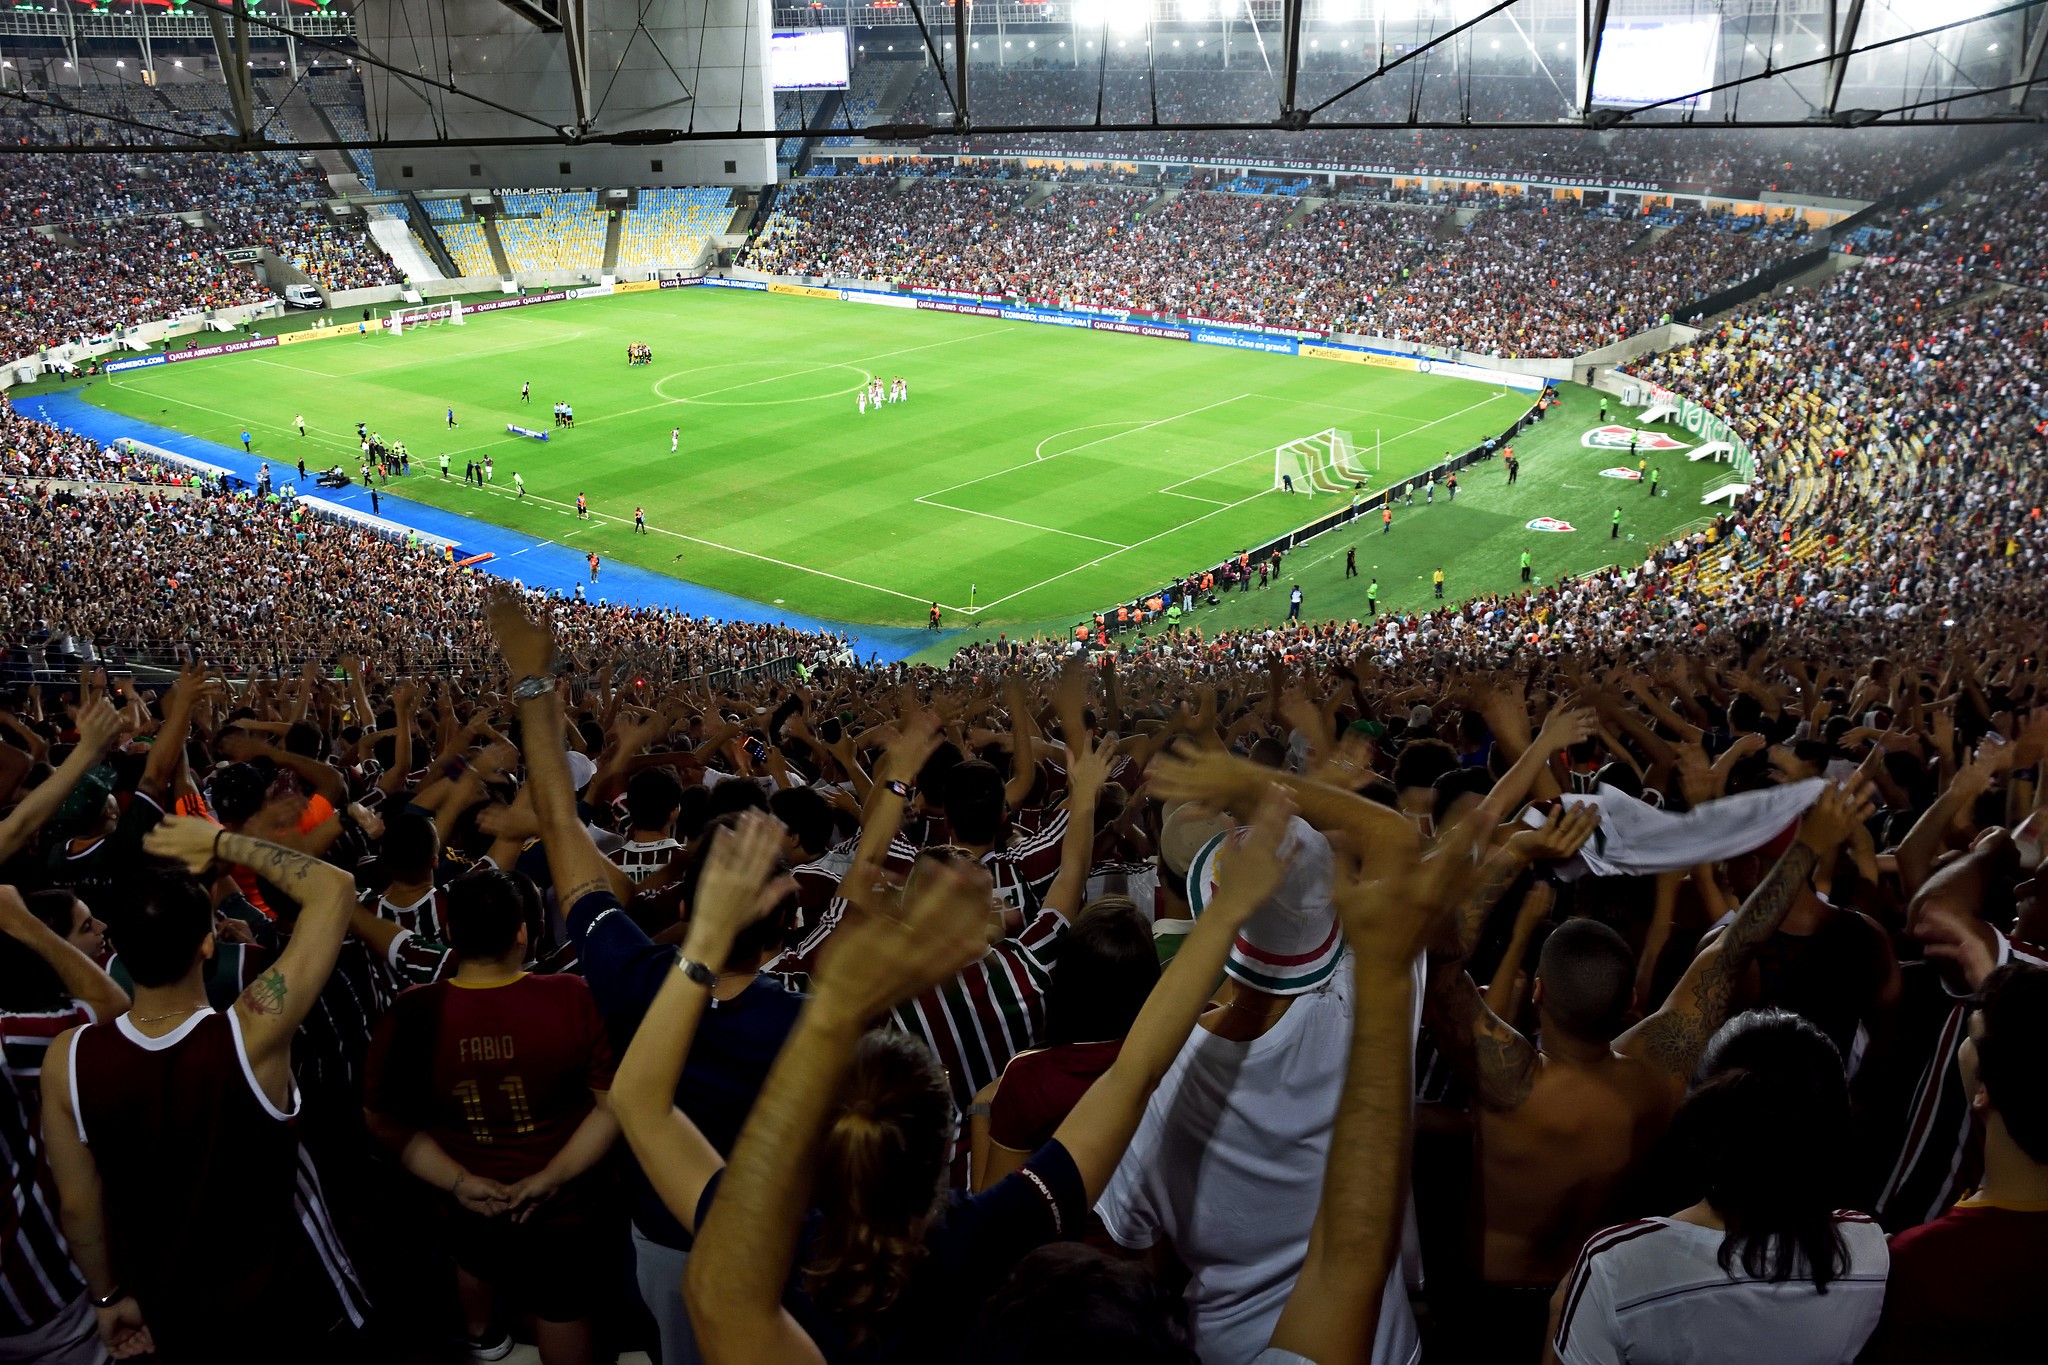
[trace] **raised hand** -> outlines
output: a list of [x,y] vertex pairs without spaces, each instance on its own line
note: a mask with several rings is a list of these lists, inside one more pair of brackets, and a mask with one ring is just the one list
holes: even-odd
[[1568,701],[1553,708],[1547,716],[1535,742],[1537,747],[1545,754],[1552,754],[1582,742],[1598,732],[1598,716],[1593,709],[1573,701]]
[[1181,744],[1155,757],[1150,776],[1154,796],[1162,800],[1197,800],[1219,809],[1246,789],[1249,777],[1256,777],[1256,769],[1246,762],[1220,750],[1193,747]]
[[95,760],[105,754],[121,733],[125,725],[124,715],[102,697],[79,709],[76,722],[80,737],[78,747],[93,756]]
[[548,627],[529,618],[519,599],[507,589],[493,595],[488,611],[488,617],[502,656],[515,679],[548,673],[554,656],[554,642]]
[[1466,818],[1446,832],[1426,856],[1419,856],[1414,847],[1378,850],[1376,876],[1340,876],[1332,897],[1360,972],[1385,976],[1405,973],[1421,951],[1436,936],[1474,870],[1470,853],[1481,832],[1481,821]]
[[993,887],[989,872],[977,865],[958,865],[925,859],[919,863],[899,903],[877,888],[876,868],[856,867],[843,884],[843,891],[862,913],[848,918],[831,937],[813,987],[813,1002],[839,1011],[837,1017],[862,1024],[896,1004],[952,977],[988,950]]
[[1868,820],[1875,808],[1868,785],[1862,783],[1840,784],[1830,783],[1801,822],[1798,839],[1823,858],[1830,856],[1848,839],[1853,828]]
[[792,886],[786,878],[770,882],[783,841],[783,828],[775,819],[757,810],[743,814],[736,825],[716,838],[706,859],[689,912],[693,934],[699,929],[728,947],[741,931],[772,909]]
[[888,745],[874,775],[878,783],[893,781],[908,784],[914,782],[924,764],[940,743],[938,720],[931,712],[918,708],[906,713],[900,724],[897,737]]
[[1586,803],[1565,808],[1539,828],[1524,828],[1509,837],[1508,844],[1529,861],[1560,861],[1574,856],[1600,824],[1600,811],[1597,806]]
[[178,861],[194,874],[202,874],[215,860],[215,846],[223,828],[209,820],[197,817],[166,816],[144,837],[143,847],[150,855]]

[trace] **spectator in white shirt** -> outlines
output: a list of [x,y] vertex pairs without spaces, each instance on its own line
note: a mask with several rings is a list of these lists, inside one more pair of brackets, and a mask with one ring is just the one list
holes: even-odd
[[1850,1138],[1850,1101],[1840,1054],[1824,1032],[1802,1017],[1773,1008],[1742,1014],[1722,1027],[1709,1044],[1678,1124],[1705,1193],[1700,1201],[1672,1215],[1621,1224],[1593,1235],[1553,1300],[1550,1360],[1567,1365],[1702,1365],[1711,1361],[1768,1361],[1775,1365],[1847,1365],[1877,1327],[1890,1260],[1883,1232],[1867,1215],[1836,1210]]

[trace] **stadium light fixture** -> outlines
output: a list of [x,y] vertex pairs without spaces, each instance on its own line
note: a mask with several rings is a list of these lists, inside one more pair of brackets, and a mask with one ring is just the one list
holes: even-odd
[[115,64],[117,68],[125,68],[125,61],[118,58]]
[[1999,51],[1999,44],[1995,42],[1988,45],[1988,51],[1992,53]]
[[1490,46],[1492,50],[1499,50],[1501,45],[1499,40],[1492,40]]

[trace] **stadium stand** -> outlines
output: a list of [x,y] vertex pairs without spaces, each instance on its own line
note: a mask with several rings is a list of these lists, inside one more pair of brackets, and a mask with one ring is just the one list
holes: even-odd
[[437,230],[449,253],[465,276],[494,276],[499,273],[481,225],[473,221],[439,220]]
[[[1731,423],[1756,460],[1749,492],[1632,563],[1422,610],[1212,631],[1189,587],[1250,569],[1247,556],[1177,578],[1192,610],[1171,626],[979,643],[923,666],[861,666],[841,635],[546,596],[305,503],[188,476],[0,410],[0,1139],[13,1183],[0,1344],[12,1356],[236,1361],[508,1356],[516,1331],[573,1360],[640,1346],[656,1359],[1126,1362],[1751,1360],[1779,1365],[2023,1360],[2040,1354],[2030,1292],[2048,1269],[2048,1126],[2039,1092],[2047,1037],[2048,427],[2048,212],[2041,152],[2030,146],[1858,231],[1826,280],[1761,294],[1605,382],[1690,397]],[[1634,331],[1801,248],[1797,225],[1663,209],[1646,215],[1491,197],[1325,203],[1203,175],[1165,188],[864,169],[789,185],[746,259],[757,267],[1562,356]],[[302,250],[303,171],[273,159],[0,157],[16,220],[0,237],[4,350],[240,297],[216,224]],[[1755,178],[1804,140],[1469,134],[1426,151],[1606,167]],[[594,195],[505,192],[498,230],[552,266],[604,242]],[[1918,135],[1780,170],[1810,186],[1870,192],[1914,172]],[[723,191],[646,191],[634,240],[660,253]],[[1243,107],[1237,73],[1160,73],[1162,103],[1182,111]],[[1059,112],[1080,85],[990,74],[992,98]],[[492,273],[481,227],[433,214],[452,251]]]
[[711,235],[724,230],[732,215],[728,189],[665,187],[639,190],[635,207],[625,212],[617,260],[620,266],[694,265]]
[[1679,304],[1744,280],[1799,248],[1803,236],[1752,232],[1746,219],[1669,215],[1653,230],[1643,220],[1558,202],[1526,208],[1507,198],[1491,203],[1455,236],[1441,237],[1433,214],[1340,205],[1319,208],[1295,228],[1283,228],[1298,202],[1277,192],[1185,192],[1156,204],[1144,191],[1064,188],[1023,213],[1026,186],[946,177],[916,180],[902,191],[873,179],[792,185],[745,260],[753,268],[782,273],[862,277],[934,289],[957,288],[1053,302],[1322,331],[1346,331],[1512,356],[1577,354],[1654,326]]
[[602,266],[609,214],[597,209],[595,191],[506,191],[499,195],[504,210],[496,219],[496,229],[507,258],[515,270],[589,270]]

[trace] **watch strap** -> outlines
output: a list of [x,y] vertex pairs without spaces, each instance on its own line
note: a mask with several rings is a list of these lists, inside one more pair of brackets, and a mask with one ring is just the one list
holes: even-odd
[[678,954],[676,961],[676,969],[681,972],[694,983],[709,989],[715,986],[718,978],[715,970],[705,964]]

